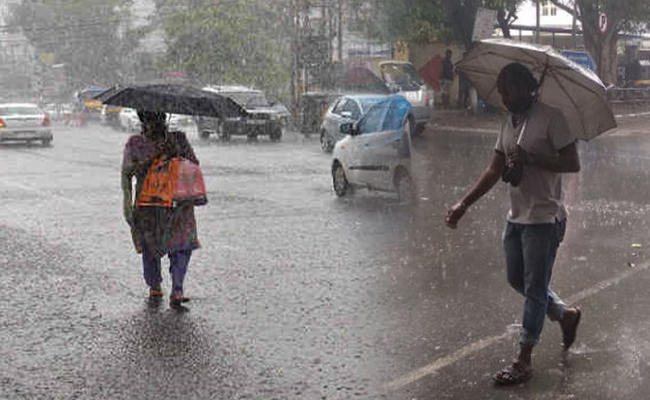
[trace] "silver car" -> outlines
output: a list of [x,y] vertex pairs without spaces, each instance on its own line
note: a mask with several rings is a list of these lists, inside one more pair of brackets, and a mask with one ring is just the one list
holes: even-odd
[[367,94],[353,94],[342,96],[332,102],[324,115],[320,130],[320,137],[321,149],[325,152],[332,152],[336,142],[345,136],[341,131],[340,126],[344,124],[358,121],[368,110],[371,106],[380,102],[388,97],[387,95]]
[[35,104],[31,103],[4,103],[0,105],[0,142],[18,141],[30,143],[34,141],[41,141],[44,146],[49,145],[53,139],[53,134],[51,128],[51,123],[49,115]]
[[433,89],[426,84],[415,68],[410,62],[405,62],[392,60],[388,61],[379,62],[378,66],[381,77],[391,92],[401,94],[411,103],[416,121],[416,125],[412,129],[412,134],[417,134],[423,131],[427,122],[433,113],[434,101],[434,96]]

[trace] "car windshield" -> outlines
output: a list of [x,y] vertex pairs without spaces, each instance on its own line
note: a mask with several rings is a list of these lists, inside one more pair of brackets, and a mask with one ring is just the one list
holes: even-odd
[[222,93],[225,95],[232,98],[233,100],[247,108],[254,108],[267,107],[270,105],[263,93],[255,92],[233,92],[231,93]]
[[403,90],[419,90],[424,83],[422,78],[412,64],[408,63],[383,63],[380,67],[382,75],[387,84],[396,84]]
[[375,97],[377,98],[372,97],[374,98],[361,98],[360,97],[359,102],[363,110],[368,110],[374,105],[385,99],[381,97]]
[[90,90],[85,90],[80,93],[80,98],[84,100],[91,100],[97,95],[105,91],[103,90],[105,89],[94,89]]
[[381,130],[383,117],[385,113],[387,106],[391,103],[387,100],[383,100],[371,106],[361,121],[359,126],[359,130],[362,134],[369,133],[378,132]]
[[39,114],[40,110],[35,106],[26,105],[24,106],[0,106],[0,115],[8,116],[15,115],[32,115]]

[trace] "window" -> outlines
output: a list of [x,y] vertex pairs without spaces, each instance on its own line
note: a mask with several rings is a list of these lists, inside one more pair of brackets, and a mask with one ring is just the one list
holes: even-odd
[[0,106],[0,115],[7,116],[16,116],[35,115],[40,113],[39,109],[35,106],[31,106],[27,105],[28,106]]
[[383,127],[383,131],[395,130],[399,130],[402,124],[402,120],[400,111],[397,102],[391,102],[391,104],[384,120]]
[[556,16],[557,14],[557,7],[549,1],[547,0],[542,0],[540,3],[541,11],[541,15],[544,16]]
[[359,126],[359,131],[363,134],[374,133],[379,132],[382,126],[383,118],[388,104],[387,100],[383,102],[379,103],[372,107],[370,109],[361,122]]
[[341,111],[346,111],[350,113],[352,119],[358,119],[361,115],[360,109],[356,103],[357,102],[351,101],[353,100],[348,100],[342,108]]
[[344,109],[346,102],[347,104],[347,99],[343,98],[339,99],[333,108],[332,111],[333,114],[340,115],[341,113]]

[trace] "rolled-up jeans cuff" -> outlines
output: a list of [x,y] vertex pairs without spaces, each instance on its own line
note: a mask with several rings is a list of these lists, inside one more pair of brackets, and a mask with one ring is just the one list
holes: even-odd
[[524,328],[522,328],[519,339],[519,344],[520,348],[524,348],[528,349],[534,347],[539,342],[539,338],[533,338],[528,334]]

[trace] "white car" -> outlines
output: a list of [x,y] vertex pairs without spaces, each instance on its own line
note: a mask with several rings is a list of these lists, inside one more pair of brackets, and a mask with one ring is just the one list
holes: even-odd
[[331,103],[324,116],[320,128],[320,139],[321,149],[325,152],[332,152],[336,142],[346,136],[339,130],[342,124],[358,121],[365,112],[373,105],[387,98],[387,95],[375,94],[352,94],[350,95],[343,95]]
[[340,130],[347,135],[336,143],[333,151],[332,174],[334,191],[338,197],[346,195],[351,187],[364,187],[370,189],[397,192],[399,199],[404,202],[412,202],[415,198],[415,187],[411,172],[411,125],[414,120],[411,104],[402,95],[391,95],[370,108],[357,123],[342,123]]
[[53,135],[51,127],[51,121],[49,115],[36,104],[30,103],[5,103],[0,105],[0,142],[15,141],[20,141],[30,143],[34,141],[41,141],[44,146],[49,145],[53,139]]
[[139,118],[135,109],[123,107],[120,111],[118,116],[119,124],[120,128],[128,132],[132,132],[140,130],[140,122]]

